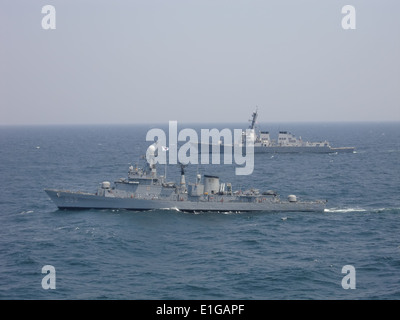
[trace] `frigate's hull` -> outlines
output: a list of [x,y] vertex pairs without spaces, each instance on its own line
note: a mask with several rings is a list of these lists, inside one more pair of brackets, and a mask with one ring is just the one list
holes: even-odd
[[188,201],[153,199],[123,198],[119,197],[99,196],[95,194],[47,189],[45,191],[59,209],[121,209],[141,211],[160,209],[173,209],[186,212],[250,212],[254,211],[267,212],[323,212],[325,208],[325,201],[312,201],[308,202],[298,201],[294,202],[286,201],[270,201],[259,203],[255,202],[251,203],[212,201]]

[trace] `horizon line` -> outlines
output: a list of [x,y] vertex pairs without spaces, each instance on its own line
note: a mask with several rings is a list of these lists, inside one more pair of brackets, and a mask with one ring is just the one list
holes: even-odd
[[[248,122],[238,122],[234,121],[230,122],[224,121],[218,122],[214,121],[210,122],[196,122],[173,120],[168,120],[167,122],[163,122],[159,121],[144,123],[135,122],[129,123],[118,122],[112,123],[101,123],[103,122],[95,123],[14,123],[8,124],[4,123],[0,123],[0,127],[26,127],[65,126],[132,126],[139,125],[137,126],[156,125],[168,125],[169,121],[177,121],[178,123],[185,124],[201,125],[204,124],[244,124]],[[261,121],[257,124],[345,124],[343,123],[350,124],[355,123],[353,124],[384,123],[399,123],[400,120],[326,120],[322,121],[318,120],[296,121],[279,121],[273,120],[275,121]]]

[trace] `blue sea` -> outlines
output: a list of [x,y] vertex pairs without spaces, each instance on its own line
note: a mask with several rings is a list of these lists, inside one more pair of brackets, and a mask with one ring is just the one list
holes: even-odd
[[[373,300],[400,299],[400,123],[288,123],[283,124],[261,124],[275,139],[279,130],[287,130],[309,141],[328,140],[333,147],[355,146],[357,152],[348,154],[256,154],[254,172],[248,176],[235,176],[235,165],[192,165],[187,168],[186,182],[194,182],[196,173],[218,175],[222,181],[231,182],[234,189],[252,187],[262,190],[276,190],[283,199],[291,193],[302,199],[328,199],[327,208],[323,213],[185,213],[174,211],[155,211],[139,212],[120,210],[58,210],[44,191],[45,187],[94,192],[102,181],[111,181],[127,176],[128,167],[139,162],[150,142],[145,140],[148,129],[160,127],[167,130],[167,125],[0,126],[0,299],[23,300],[73,299],[186,300]],[[180,181],[178,165],[167,165],[168,180]],[[204,128],[243,128],[242,124],[208,125]],[[44,266],[53,266],[52,278],[47,282],[48,273],[41,271]],[[352,272],[342,272],[343,266],[352,266]],[[53,283],[55,288],[47,288],[42,282]],[[195,126],[179,124],[179,129]],[[344,283],[354,286],[346,289]]]

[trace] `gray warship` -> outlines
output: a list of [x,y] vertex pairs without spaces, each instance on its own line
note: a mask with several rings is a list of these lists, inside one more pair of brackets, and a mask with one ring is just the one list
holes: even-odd
[[[250,130],[248,134],[243,129],[241,140],[234,143],[236,145],[244,148],[247,142],[251,141],[254,147],[254,154],[267,153],[354,153],[356,147],[332,147],[328,141],[311,142],[305,141],[300,137],[298,138],[290,132],[286,131],[279,131],[278,137],[277,141],[271,138],[269,131],[262,131],[257,128],[258,107],[252,114],[249,127]],[[203,143],[202,142],[198,144],[201,150],[208,150],[211,154],[212,150],[213,144]],[[224,144],[221,139],[215,144],[220,147],[220,152],[224,154]]]
[[240,190],[234,191],[231,183],[220,182],[219,176],[197,174],[194,183],[186,183],[185,172],[185,165],[181,165],[181,172],[180,183],[168,182],[164,176],[158,175],[156,167],[155,156],[158,149],[156,142],[148,148],[146,155],[147,160],[144,167],[130,166],[127,178],[120,178],[112,184],[108,181],[103,181],[99,186],[96,192],[90,193],[89,192],[45,189],[46,193],[59,209],[122,209],[139,211],[152,210],[174,210],[186,212],[311,212],[323,212],[326,205],[326,200],[305,201],[298,199],[294,194],[288,195],[287,200],[281,200],[279,196],[275,191],[269,190],[262,192],[253,188],[244,191]]

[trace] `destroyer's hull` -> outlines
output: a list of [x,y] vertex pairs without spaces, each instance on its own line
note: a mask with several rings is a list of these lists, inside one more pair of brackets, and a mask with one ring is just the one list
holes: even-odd
[[350,153],[354,152],[354,147],[341,147],[337,148],[327,147],[321,147],[299,146],[269,146],[271,147],[263,146],[254,146],[254,153]]
[[260,203],[254,202],[249,203],[235,202],[195,201],[184,201],[152,199],[124,198],[104,196],[99,196],[95,194],[65,191],[55,190],[45,190],[48,195],[59,209],[121,209],[141,211],[160,209],[173,209],[186,212],[250,212],[254,211],[273,212],[323,212],[325,208],[325,201],[315,201],[305,202],[299,201],[295,202],[283,201],[269,201]]
[[[341,147],[319,146],[260,146],[254,145],[254,154],[267,153],[326,153],[352,153],[355,151],[355,147]],[[222,154],[226,153],[224,145],[215,145],[199,143],[198,145],[199,149],[199,152],[208,152],[211,154],[213,151],[213,147],[217,150]],[[234,146],[228,146],[227,150],[231,150],[231,152],[234,152]],[[245,152],[246,151],[245,147],[242,147],[242,151]]]

